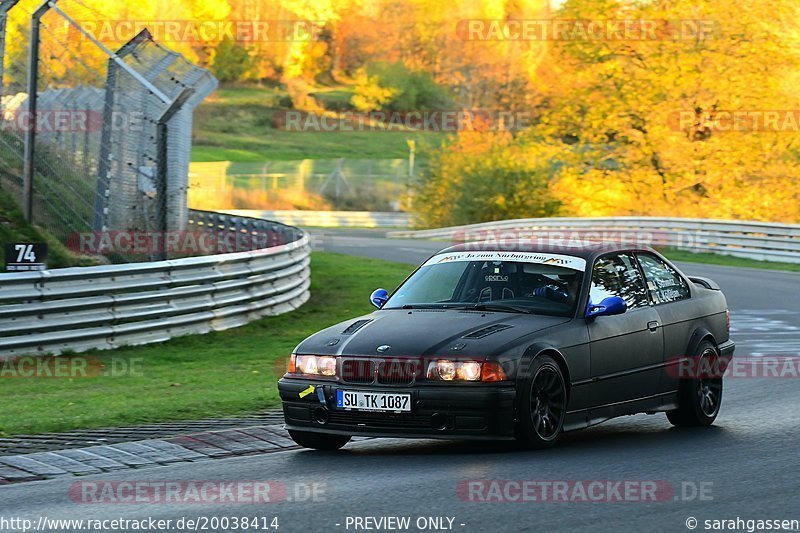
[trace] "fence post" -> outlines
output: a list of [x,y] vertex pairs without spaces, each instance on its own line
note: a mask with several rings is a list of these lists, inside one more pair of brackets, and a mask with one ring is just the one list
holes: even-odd
[[38,126],[37,121],[37,102],[40,31],[41,19],[50,8],[52,3],[47,0],[32,14],[28,67],[28,105],[29,127],[25,132],[24,147],[23,192],[23,214],[26,221],[32,222],[33,214],[33,189],[36,130]]
[[[156,127],[156,150],[157,158],[156,181],[156,231],[161,232],[161,242],[165,243],[166,238],[169,228],[167,212],[167,199],[168,189],[167,184],[169,163],[168,144],[168,123],[172,118],[191,97],[196,91],[192,88],[185,87],[178,95],[165,109],[158,119]],[[157,251],[155,260],[167,260],[168,252],[164,244],[163,249]]]
[[116,84],[118,64],[116,60],[123,58],[129,54],[143,41],[153,39],[148,29],[144,29],[116,51],[115,56],[108,59],[103,114],[103,127],[100,144],[100,156],[98,162],[98,174],[95,194],[93,228],[97,233],[104,230],[109,188],[110,188],[109,170],[109,159],[111,155],[111,142],[113,125],[114,91]]

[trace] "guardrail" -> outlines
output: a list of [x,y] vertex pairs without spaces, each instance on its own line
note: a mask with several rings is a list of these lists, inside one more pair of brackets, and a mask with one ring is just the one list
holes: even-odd
[[231,244],[237,250],[247,246],[256,249],[266,248],[299,240],[306,233],[302,230],[272,218],[253,216],[268,213],[255,211],[232,214],[222,212],[195,210],[189,211],[188,230],[195,230],[227,233],[236,238]]
[[379,228],[405,228],[411,225],[411,215],[403,212],[378,212],[356,211],[303,211],[299,210],[281,211],[237,210],[226,210],[222,212],[234,215],[260,218],[279,221],[286,224],[301,226],[322,227],[356,227]]
[[607,217],[603,218],[542,218],[509,220],[426,230],[389,232],[388,236],[406,238],[444,238],[459,242],[496,239],[501,242],[505,239],[515,238],[563,243],[576,239],[605,241],[623,239],[641,244],[672,247],[692,252],[708,252],[752,259],[794,263],[800,263],[800,225],[760,222],[674,218],[640,217]]
[[221,330],[242,325],[263,316],[280,314],[297,308],[308,300],[310,279],[309,236],[301,230],[273,222],[206,212],[192,211],[190,223],[197,230],[232,232],[244,242],[280,242],[269,247],[238,252],[145,263],[57,269],[38,272],[0,274],[0,359],[22,354],[56,354],[66,351],[80,351],[164,341],[175,336]]

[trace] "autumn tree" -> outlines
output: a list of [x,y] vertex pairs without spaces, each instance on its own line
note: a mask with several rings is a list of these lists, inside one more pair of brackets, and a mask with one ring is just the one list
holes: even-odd
[[230,39],[226,38],[216,47],[212,67],[212,71],[220,82],[229,82],[242,80],[254,67],[254,61],[246,47]]
[[[642,3],[619,0],[567,0],[552,18],[568,23],[564,32],[550,35],[551,45],[545,57],[537,61],[535,85],[544,104],[536,108],[534,126],[516,136],[494,139],[517,157],[540,158],[545,145],[552,162],[547,177],[550,193],[562,204],[558,214],[576,216],[648,215],[800,221],[797,170],[800,101],[794,88],[800,69],[797,42],[800,6],[789,0],[778,0],[769,4],[728,0],[656,0]],[[466,222],[457,206],[448,216],[428,190],[449,194],[463,186],[464,179],[447,168],[471,169],[478,165],[474,156],[486,154],[481,145],[456,150],[446,143],[448,154],[434,157],[434,161],[448,161],[431,168],[416,206],[422,218],[440,224]],[[471,222],[499,217],[496,206],[502,203],[496,193],[479,187],[472,189],[476,194]],[[504,162],[480,158],[482,176],[487,182],[508,177]],[[587,34],[588,21],[599,23],[633,21],[623,37],[610,26],[598,37]],[[519,202],[503,213],[509,218],[537,216],[535,210]],[[540,174],[530,170],[517,176],[523,182],[540,183]],[[430,208],[442,215],[429,217]]]
[[568,0],[558,16],[564,19],[606,19],[655,21],[658,32],[655,39],[580,39],[557,42],[554,52],[563,74],[551,90],[552,107],[545,120],[547,134],[571,142],[563,146],[565,164],[552,187],[564,204],[564,213],[582,215],[676,215],[743,219],[798,220],[796,157],[792,150],[798,141],[798,127],[764,129],[755,123],[732,127],[731,112],[751,113],[756,122],[768,110],[797,110],[799,101],[792,84],[797,78],[800,59],[796,46],[800,8],[793,0],[764,3],[727,0],[666,0],[638,3],[615,0]]
[[454,225],[517,218],[523,214],[530,217],[548,217],[558,213],[559,202],[550,192],[549,183],[559,160],[559,146],[545,141],[524,144],[506,131],[461,131],[437,149],[423,151],[422,158],[426,162],[422,169],[420,181],[412,206],[418,217],[418,223],[422,226]]

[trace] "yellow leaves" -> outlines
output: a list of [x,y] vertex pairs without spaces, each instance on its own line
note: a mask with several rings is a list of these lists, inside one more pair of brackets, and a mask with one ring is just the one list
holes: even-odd
[[394,97],[397,93],[396,89],[389,87],[381,87],[378,76],[369,76],[364,68],[360,68],[356,74],[354,95],[351,101],[353,105],[357,110],[366,112],[380,109]]
[[304,77],[305,72],[304,68],[306,65],[305,61],[309,44],[305,42],[291,42],[284,63],[284,72],[283,81],[287,82],[292,79]]
[[[564,146],[561,171],[553,175],[552,192],[562,203],[562,214],[574,215],[655,214],[796,221],[798,217],[798,181],[797,173],[799,129],[790,125],[771,132],[759,127],[744,131],[720,131],[712,119],[709,131],[697,128],[691,119],[697,107],[703,117],[717,112],[787,110],[800,109],[800,99],[795,88],[800,80],[800,48],[797,44],[800,33],[800,4],[792,0],[741,3],[730,0],[703,0],[635,3],[571,0],[565,4],[563,18],[627,18],[711,21],[717,31],[701,40],[689,34],[661,41],[607,42],[556,42],[553,49],[561,72],[547,97],[553,104],[542,119],[540,132],[556,137],[574,136],[573,152]],[[675,119],[687,115],[688,121]]]
[[324,22],[337,19],[337,10],[342,8],[341,4],[335,6],[333,1],[329,0],[283,0],[280,5],[291,12],[300,19]]
[[226,20],[231,14],[231,7],[227,0],[193,0],[190,4],[192,17],[197,20]]

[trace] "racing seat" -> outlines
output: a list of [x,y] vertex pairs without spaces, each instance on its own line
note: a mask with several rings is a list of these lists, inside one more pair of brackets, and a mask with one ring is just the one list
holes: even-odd
[[479,269],[475,285],[476,289],[472,292],[471,297],[472,301],[479,303],[497,300],[516,298],[520,293],[518,269],[516,263],[507,263],[487,262]]

